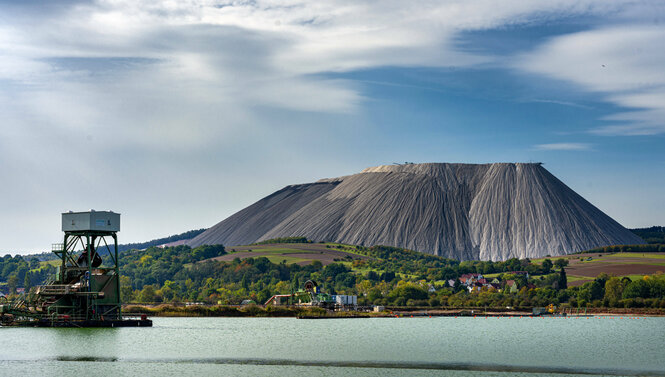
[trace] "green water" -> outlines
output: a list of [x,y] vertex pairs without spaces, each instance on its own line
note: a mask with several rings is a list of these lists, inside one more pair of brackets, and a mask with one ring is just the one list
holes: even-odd
[[326,375],[335,376],[544,376],[572,374],[615,375],[665,375],[665,318],[626,317],[622,318],[477,318],[418,318],[338,319],[303,320],[288,318],[154,318],[154,328],[76,329],[0,328],[0,375],[125,375],[148,376],[210,375],[291,376]]

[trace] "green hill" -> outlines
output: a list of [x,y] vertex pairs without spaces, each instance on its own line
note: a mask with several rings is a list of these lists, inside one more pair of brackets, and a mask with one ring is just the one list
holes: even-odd
[[[122,253],[120,259],[122,296],[125,302],[151,303],[195,301],[209,303],[238,304],[247,298],[263,304],[273,294],[286,294],[301,287],[304,282],[311,279],[317,281],[322,289],[328,293],[358,295],[360,305],[473,307],[516,307],[543,306],[551,303],[575,306],[632,306],[665,307],[665,277],[659,272],[665,270],[665,255],[630,253],[605,255],[581,254],[552,259],[527,260],[510,259],[502,262],[480,261],[458,261],[398,248],[383,246],[366,247],[332,243],[309,243],[283,243],[239,246],[228,249],[220,245],[193,248],[182,246],[127,251]],[[0,290],[11,293],[28,281],[28,286],[36,285],[56,270],[52,263],[7,256],[0,260]],[[460,278],[472,273],[487,277],[469,288],[463,285]],[[552,265],[566,266],[566,275]]]

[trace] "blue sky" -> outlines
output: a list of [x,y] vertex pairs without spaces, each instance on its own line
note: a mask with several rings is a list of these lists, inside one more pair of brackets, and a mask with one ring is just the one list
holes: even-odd
[[110,209],[122,213],[121,242],[137,242],[211,225],[285,185],[356,173],[366,167],[397,162],[544,162],[547,169],[588,200],[627,227],[665,225],[665,48],[665,5],[657,1],[454,1],[207,1],[173,2],[116,0],[91,2],[0,2],[0,200],[4,212],[0,219],[0,251],[19,253],[46,250],[61,237],[59,213],[69,210]]

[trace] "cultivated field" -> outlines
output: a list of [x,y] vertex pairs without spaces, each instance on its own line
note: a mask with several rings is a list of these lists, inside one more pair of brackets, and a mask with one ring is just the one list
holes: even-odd
[[[576,254],[548,258],[553,261],[560,258],[568,260],[569,264],[566,268],[569,286],[578,286],[592,280],[602,273],[620,277],[627,276],[634,280],[643,276],[665,272],[665,253],[598,253],[596,254]],[[370,257],[354,253],[351,246],[345,245],[343,251],[336,248],[338,244],[330,243],[323,244],[319,243],[308,244],[292,243],[285,244],[273,244],[234,246],[225,247],[228,254],[211,259],[221,261],[231,261],[236,258],[244,259],[248,258],[265,257],[275,264],[283,261],[288,264],[296,263],[302,265],[306,265],[319,260],[324,266],[336,262],[349,262],[354,259],[366,259]],[[543,259],[539,259],[532,262],[541,263]],[[487,274],[490,277],[498,274]]]
[[599,253],[595,254],[577,254],[559,257],[553,257],[549,259],[553,260],[563,258],[569,260],[569,265],[566,269],[569,286],[578,286],[592,280],[600,274],[603,273],[620,277],[625,276],[632,278],[640,278],[641,276],[665,272],[665,253],[622,253],[606,254]]
[[334,248],[338,244],[322,244],[318,243],[312,244],[288,243],[286,244],[269,244],[238,246],[230,246],[225,248],[229,254],[214,258],[211,260],[226,261],[231,261],[236,258],[244,259],[247,258],[265,257],[274,263],[280,263],[283,261],[288,264],[295,263],[302,265],[310,264],[314,261],[320,261],[324,266],[339,261],[349,261],[352,259],[367,259],[367,256],[357,254],[347,251],[342,251]]

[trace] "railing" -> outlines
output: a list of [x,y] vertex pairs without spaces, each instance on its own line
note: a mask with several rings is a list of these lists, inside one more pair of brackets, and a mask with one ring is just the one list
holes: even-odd
[[58,285],[52,284],[54,285],[43,285],[38,287],[36,292],[40,295],[63,295],[76,292],[78,291],[78,288],[74,287],[71,285]]
[[22,308],[24,307],[26,303],[25,300],[25,296],[22,295],[16,299],[11,303],[11,308],[14,309]]

